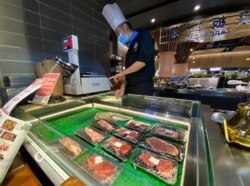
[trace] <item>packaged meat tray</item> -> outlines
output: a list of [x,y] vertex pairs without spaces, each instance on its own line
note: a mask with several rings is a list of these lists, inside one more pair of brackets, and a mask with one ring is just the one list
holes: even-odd
[[86,141],[93,145],[96,145],[103,141],[107,136],[106,134],[99,130],[95,128],[91,127],[86,127],[82,129],[77,131],[75,134]]
[[180,162],[182,162],[184,158],[183,148],[181,145],[171,142],[167,141],[157,137],[152,136],[148,136],[138,143],[141,147],[148,149],[164,156],[172,158]]
[[103,119],[100,119],[95,121],[92,123],[92,127],[93,126],[99,129],[108,133],[110,133],[114,131],[118,128],[119,128],[119,125],[118,125],[114,123]]
[[120,159],[120,160],[125,161],[129,158],[130,154],[135,150],[135,146],[134,146],[128,142],[125,141],[117,138],[115,137],[113,137],[104,142],[102,145],[102,146],[105,150],[109,152],[113,155]]
[[92,177],[103,185],[111,185],[115,180],[120,173],[121,172],[119,168],[116,165],[102,157],[102,156],[95,154],[93,154],[91,155],[81,162],[80,161],[80,166]]
[[140,150],[136,156],[134,157],[132,163],[133,161],[134,166],[138,167],[154,175],[160,179],[161,180],[168,184],[175,184],[177,179],[178,167],[178,163],[175,161],[169,158],[164,157],[158,154],[145,150]]
[[138,130],[137,131],[145,133],[148,132],[151,126],[151,125],[144,123],[132,120],[130,120],[126,125],[126,127],[134,130]]
[[152,129],[152,133],[157,136],[177,142],[181,143],[185,143],[187,139],[187,131],[183,130],[185,129],[176,128],[168,126],[161,124],[155,124],[153,128]]
[[136,144],[137,143],[139,138],[142,138],[143,135],[140,133],[136,131],[127,129],[125,128],[119,128],[121,129],[117,129],[114,133],[114,135],[119,137],[128,141]]
[[121,114],[110,112],[99,112],[101,113],[97,113],[95,116],[95,119],[98,120],[103,119],[107,121],[127,121],[132,119],[132,118]]
[[84,152],[85,152],[85,148],[84,150],[80,145],[80,144],[68,137],[65,137],[58,139],[52,143],[59,149],[68,157],[72,159],[76,158],[76,157]]

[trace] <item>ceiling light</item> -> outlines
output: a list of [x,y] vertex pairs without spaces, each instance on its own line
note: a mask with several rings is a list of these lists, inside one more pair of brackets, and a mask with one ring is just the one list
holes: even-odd
[[154,23],[156,21],[155,18],[152,18],[151,21],[151,23]]
[[194,11],[198,11],[200,9],[200,5],[196,5],[194,8]]
[[249,62],[250,58],[246,58],[247,62],[248,60]]
[[191,58],[194,60],[195,60],[195,57]]
[[191,48],[190,50],[192,53],[193,49],[193,48]]
[[193,65],[195,62],[196,61],[192,61]]

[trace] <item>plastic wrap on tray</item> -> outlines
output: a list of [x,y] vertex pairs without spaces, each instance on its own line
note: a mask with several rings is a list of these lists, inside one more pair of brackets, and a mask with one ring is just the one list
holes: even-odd
[[82,129],[81,129],[76,132],[76,135],[93,145],[96,145],[103,141],[107,136],[106,134],[99,130],[95,128],[91,127],[86,127]]
[[145,138],[138,143],[141,147],[148,149],[164,156],[173,158],[174,159],[178,161],[182,162],[184,157],[183,148],[181,145],[171,142],[167,141],[157,137],[151,136],[149,136]]
[[131,129],[136,130],[140,132],[146,133],[150,129],[151,125],[141,122],[132,120],[130,120],[126,125],[126,127]]
[[167,158],[158,154],[145,150],[140,150],[137,155],[133,158],[133,162],[134,166],[138,167],[154,175],[163,181],[168,184],[175,184],[177,179],[178,167],[178,163],[175,161],[169,158]]
[[102,146],[105,150],[109,152],[118,158],[123,161],[126,161],[129,157],[131,153],[135,150],[135,146],[134,146],[128,142],[117,138],[115,137],[113,137],[109,139],[104,143],[103,142]]
[[138,141],[138,139],[142,138],[142,134],[136,131],[127,129],[128,128],[119,128],[121,129],[117,129],[114,133],[114,135],[124,139],[133,143],[137,143]]
[[97,113],[95,116],[96,121],[97,120],[102,119],[104,119],[108,121],[113,121],[111,120],[118,121],[124,121],[131,120],[132,118],[121,114],[110,112],[99,112],[101,113]]
[[85,152],[85,149],[82,148],[79,143],[76,142],[68,137],[65,137],[61,138],[53,142],[53,144],[57,146],[57,148],[59,148],[64,154],[70,158],[74,159],[75,158],[82,153]]
[[111,185],[115,180],[120,173],[121,172],[119,168],[116,165],[102,157],[102,156],[95,154],[93,154],[91,155],[81,162],[80,161],[80,166],[92,177],[103,185]]
[[185,143],[187,139],[187,131],[183,129],[173,127],[164,125],[162,124],[155,124],[153,128],[152,127],[152,132],[153,134],[163,138],[178,142],[183,143]]
[[95,121],[92,123],[92,127],[93,126],[108,133],[111,133],[112,132],[120,126],[114,123],[103,119],[100,119]]

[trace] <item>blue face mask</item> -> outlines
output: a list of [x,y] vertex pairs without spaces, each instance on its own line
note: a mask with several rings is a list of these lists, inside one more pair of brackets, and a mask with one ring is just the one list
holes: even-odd
[[119,41],[123,44],[127,45],[127,44],[129,41],[129,39],[127,35],[125,34],[120,34],[118,38]]

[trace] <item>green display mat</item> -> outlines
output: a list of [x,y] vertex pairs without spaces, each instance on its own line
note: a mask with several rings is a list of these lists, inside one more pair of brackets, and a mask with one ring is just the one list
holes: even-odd
[[[97,108],[89,108],[79,111],[75,112],[56,118],[43,122],[47,125],[41,124],[37,124],[33,126],[33,129],[48,142],[52,142],[57,139],[64,135],[76,138],[74,134],[76,131],[92,124],[95,120],[95,115],[100,112],[108,112],[110,111]],[[135,168],[131,162],[133,158],[136,154],[140,148],[138,146],[135,151],[131,154],[129,159],[124,163],[118,163],[118,167],[122,170],[120,175],[117,178],[112,185],[117,186],[121,186],[125,185],[132,186],[151,185],[158,186],[171,185],[165,183],[155,176],[139,168]],[[81,144],[90,150],[77,157],[74,161],[78,163],[86,158],[87,158],[87,154],[97,152],[103,154],[107,154],[107,152],[105,151],[98,145],[95,147],[86,143],[82,141]],[[127,114],[122,113],[120,114],[132,117],[134,120],[147,123],[152,125],[156,123],[156,120],[134,116]],[[181,181],[183,169],[183,163],[178,162],[178,169],[177,180],[174,186],[177,186],[181,184]],[[120,127],[124,127],[127,121],[117,121],[116,123],[120,125]],[[114,135],[109,134],[109,138]],[[114,113],[119,113],[118,111]],[[76,141],[81,141],[80,139]]]

